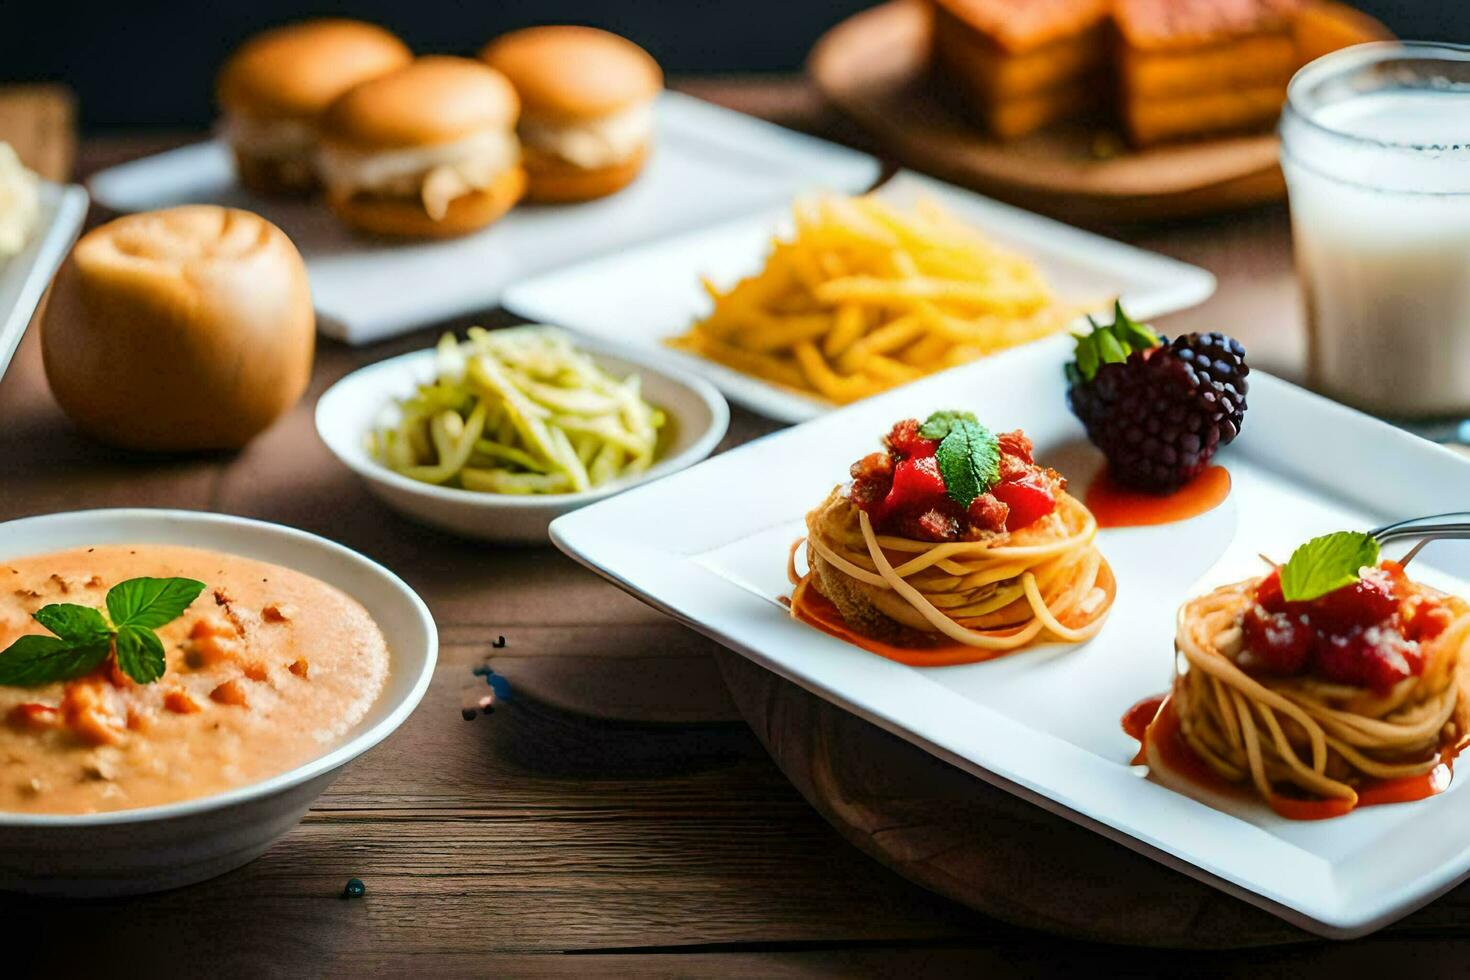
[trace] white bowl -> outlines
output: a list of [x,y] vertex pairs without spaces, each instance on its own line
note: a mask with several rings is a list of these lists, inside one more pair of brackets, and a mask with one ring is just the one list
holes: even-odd
[[346,764],[391,734],[412,712],[427,689],[437,657],[438,631],[424,602],[403,582],[385,568],[340,545],[297,529],[230,516],[178,510],[119,509],[70,512],[0,523],[0,560],[96,544],[147,543],[185,545],[235,554],[296,569],[341,589],[369,609],[387,640],[391,661],[386,690],[341,745],[302,765],[265,780],[228,791],[173,804],[84,815],[0,813],[0,889],[75,896],[135,894],[182,886],[211,878],[249,862],[295,825]]
[[573,342],[606,371],[619,378],[636,373],[641,377],[643,397],[666,413],[673,428],[673,441],[662,459],[640,476],[580,493],[519,496],[479,492],[421,483],[394,472],[369,456],[364,439],[396,401],[412,394],[418,385],[434,378],[435,351],[431,349],[407,354],[364,367],[337,382],[318,401],[315,418],[319,436],[338,459],[364,479],[372,493],[406,516],[457,534],[489,541],[542,544],[549,540],[548,525],[556,517],[635,486],[685,468],[708,457],[723,437],[730,421],[728,403],[709,382],[648,357],[597,340],[578,337]]

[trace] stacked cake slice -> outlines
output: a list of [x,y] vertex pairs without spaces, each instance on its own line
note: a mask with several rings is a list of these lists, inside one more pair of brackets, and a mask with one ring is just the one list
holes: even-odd
[[992,135],[1004,139],[1019,137],[1057,121],[1095,113],[1116,118],[1136,146],[1270,128],[1279,114],[1292,75],[1301,65],[1347,45],[1392,37],[1377,21],[1335,0],[929,0],[934,11],[933,47],[938,84]]
[[945,80],[959,90],[954,93],[990,132],[1002,138],[1018,137],[1055,121],[1083,113],[1108,101],[1109,29],[1107,23],[1109,0],[937,0],[935,53]]
[[1116,0],[1114,16],[1119,38],[1118,68],[1120,79],[1121,115],[1131,141],[1139,145],[1266,126],[1276,118],[1284,101],[1287,84],[1300,63],[1292,26],[1301,0]]

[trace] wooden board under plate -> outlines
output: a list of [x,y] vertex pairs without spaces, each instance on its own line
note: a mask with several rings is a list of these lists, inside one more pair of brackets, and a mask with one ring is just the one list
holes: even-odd
[[[1102,125],[1071,124],[1054,127],[1008,143],[988,137],[941,97],[929,73],[930,10],[921,0],[893,0],[844,20],[820,39],[808,60],[809,71],[826,97],[868,130],[903,163],[1037,211],[1080,224],[1196,216],[1281,199],[1286,191],[1278,162],[1279,141],[1272,132],[1129,150]],[[1099,155],[1099,145],[1114,155]]]

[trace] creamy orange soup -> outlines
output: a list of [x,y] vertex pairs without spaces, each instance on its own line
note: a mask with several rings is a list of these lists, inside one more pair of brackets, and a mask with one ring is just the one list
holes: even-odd
[[109,662],[81,678],[31,687],[0,686],[0,811],[78,814],[177,802],[248,784],[290,769],[333,748],[363,717],[385,688],[390,659],[383,635],[363,606],[336,588],[290,569],[231,555],[181,547],[138,545],[86,548],[0,562],[0,651],[24,634],[46,632],[30,615],[48,603],[77,603],[102,609],[108,588],[132,577],[183,577],[205,582],[205,589],[181,617],[156,630],[166,649],[167,672],[154,683],[138,685]]

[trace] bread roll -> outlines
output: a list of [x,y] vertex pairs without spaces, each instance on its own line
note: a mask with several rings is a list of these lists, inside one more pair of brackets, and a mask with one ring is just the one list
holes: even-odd
[[199,204],[127,216],[94,229],[79,241],[56,277],[41,334],[45,370],[56,400],[80,429],[99,440],[122,448],[161,452],[239,449],[297,402],[309,381],[314,349],[315,323],[306,269],[297,249],[280,229],[252,212]]

